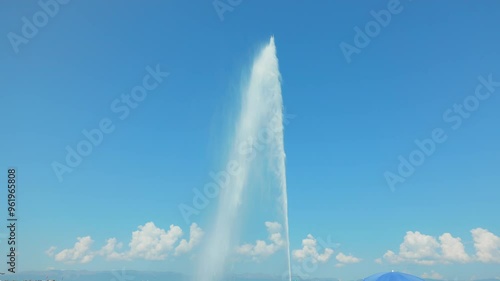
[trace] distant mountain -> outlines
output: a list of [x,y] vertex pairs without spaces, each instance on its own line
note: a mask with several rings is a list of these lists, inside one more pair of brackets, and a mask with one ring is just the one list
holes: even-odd
[[[192,277],[183,274],[172,272],[137,271],[129,270],[103,271],[69,270],[52,270],[50,271],[35,271],[23,272],[16,274],[6,275],[0,276],[0,280],[43,280],[68,281],[192,281]],[[282,281],[281,277],[261,274],[241,274],[227,277],[224,281]],[[318,279],[294,279],[294,281],[340,281],[337,279]]]
[[[192,281],[192,277],[182,274],[174,272],[137,271],[129,270],[103,271],[69,270],[51,270],[49,271],[31,271],[14,274],[10,274],[0,275],[0,281],[5,280],[41,280],[70,281]],[[280,276],[267,275],[263,274],[241,274],[228,277],[223,281],[283,281]],[[315,278],[307,279],[293,278],[294,281],[341,281],[336,278]],[[500,281],[500,279],[482,279],[474,281]],[[427,281],[444,281],[446,280],[428,279],[424,279]]]
[[79,271],[73,270],[52,270],[50,271],[37,271],[23,272],[16,274],[7,275],[0,276],[1,280],[46,280],[46,279],[58,281],[191,281],[189,277],[179,273],[169,272],[136,271],[128,270],[104,271],[87,271],[83,270]]

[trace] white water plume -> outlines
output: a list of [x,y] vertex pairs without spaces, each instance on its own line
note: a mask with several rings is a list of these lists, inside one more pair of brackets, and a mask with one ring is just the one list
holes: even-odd
[[251,177],[251,172],[262,168],[243,148],[247,143],[265,144],[267,148],[259,157],[266,159],[268,164],[266,168],[272,172],[274,183],[273,188],[279,189],[279,208],[283,216],[288,270],[288,280],[291,280],[287,195],[284,145],[283,110],[280,75],[276,53],[276,47],[272,36],[269,43],[264,47],[254,61],[247,88],[242,92],[241,109],[236,125],[236,131],[232,140],[228,159],[238,165],[238,173],[230,177],[226,186],[220,190],[220,196],[212,229],[208,234],[204,251],[201,256],[198,272],[196,272],[196,281],[214,281],[222,279],[227,269],[228,257],[234,253],[234,246],[238,239],[236,229],[238,224],[243,223],[238,221],[241,209],[243,193],[246,189],[254,187],[249,184]]

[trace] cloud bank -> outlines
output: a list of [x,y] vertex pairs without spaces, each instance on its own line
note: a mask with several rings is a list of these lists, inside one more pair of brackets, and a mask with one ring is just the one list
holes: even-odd
[[408,231],[400,245],[398,254],[390,250],[384,254],[382,258],[376,260],[377,263],[381,263],[386,262],[394,264],[399,263],[410,263],[424,265],[479,262],[486,263],[500,263],[500,238],[487,230],[482,228],[476,228],[471,231],[473,241],[476,252],[473,256],[466,253],[464,245],[460,237],[454,237],[449,233],[444,233],[436,239],[435,237],[423,234],[419,232]]
[[91,250],[91,246],[94,242],[90,236],[82,237],[78,237],[76,242],[72,248],[66,249],[56,253],[56,247],[52,246],[46,252],[47,255],[53,257],[56,261],[68,263],[87,263],[93,260],[97,256],[101,256],[108,260],[131,260],[135,259],[154,260],[164,260],[170,255],[174,255],[178,256],[190,252],[200,241],[204,233],[200,227],[194,222],[190,227],[190,233],[189,240],[183,239],[178,243],[179,239],[183,236],[183,231],[179,226],[171,225],[168,230],[157,227],[152,221],[145,224],[138,226],[138,230],[132,232],[132,236],[126,251],[120,251],[123,247],[122,243],[118,242],[116,238],[111,238],[107,239],[106,244],[100,249],[96,251]]

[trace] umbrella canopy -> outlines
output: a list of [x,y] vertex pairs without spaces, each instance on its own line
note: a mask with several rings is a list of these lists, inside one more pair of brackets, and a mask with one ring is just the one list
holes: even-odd
[[389,272],[385,273],[381,273],[372,275],[363,279],[363,281],[424,281],[424,280],[418,277],[408,274],[397,272]]

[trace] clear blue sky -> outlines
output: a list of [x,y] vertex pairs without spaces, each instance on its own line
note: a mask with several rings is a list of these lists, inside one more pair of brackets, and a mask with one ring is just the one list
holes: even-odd
[[[436,273],[446,278],[499,277],[500,241],[493,244],[491,261],[478,261],[471,230],[480,228],[500,237],[499,212],[500,110],[499,87],[454,131],[442,114],[474,93],[480,76],[500,81],[499,3],[495,1],[465,2],[446,1],[430,2],[401,0],[402,12],[392,15],[390,23],[348,62],[339,47],[342,41],[354,45],[355,26],[363,27],[374,18],[369,11],[387,9],[388,0],[351,2],[329,1],[305,2],[245,0],[220,19],[211,1],[84,1],[70,1],[16,53],[8,38],[9,31],[21,35],[22,17],[30,18],[42,8],[36,3],[2,2],[0,12],[0,52],[1,168],[18,167],[19,270],[55,268],[99,270],[120,267],[190,272],[190,254],[154,262],[138,258],[128,261],[108,261],[97,255],[89,264],[59,262],[44,252],[54,245],[56,253],[75,244],[77,237],[92,236],[92,250],[99,250],[111,236],[123,243],[126,251],[133,231],[150,221],[166,231],[171,224],[181,227],[187,240],[190,227],[181,216],[177,205],[192,202],[193,190],[210,181],[209,173],[223,161],[225,134],[239,92],[241,77],[262,45],[274,34],[283,82],[282,88],[286,111],[295,116],[286,127],[285,140],[289,193],[291,249],[300,249],[307,234],[340,243],[329,260],[310,275],[357,279],[378,271],[397,269],[419,275]],[[438,256],[436,265],[417,265],[413,259],[393,264],[384,259],[381,265],[374,261],[390,250],[397,254],[408,230],[438,238],[445,232],[461,239],[471,262],[443,264]],[[51,166],[53,161],[64,162],[66,145],[74,147],[84,138],[81,131],[97,128],[101,119],[110,118],[116,128],[60,183]],[[416,147],[413,140],[429,138],[435,128],[442,128],[448,137],[393,193],[388,186],[383,172],[397,172],[399,154],[406,158]],[[171,74],[122,120],[109,108],[114,100],[141,83],[148,66],[158,66]],[[338,252],[358,257],[363,261],[336,268]],[[205,230],[210,219],[205,212],[192,220]],[[248,242],[266,238],[263,225]],[[258,266],[249,261],[241,267],[242,272]],[[8,247],[2,240],[2,252]]]

